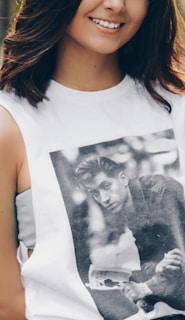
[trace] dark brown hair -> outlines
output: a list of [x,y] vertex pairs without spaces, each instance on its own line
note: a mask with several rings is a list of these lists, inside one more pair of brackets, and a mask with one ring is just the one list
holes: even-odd
[[141,82],[156,101],[163,104],[169,112],[171,111],[171,107],[168,101],[167,101],[156,92],[154,85],[156,82],[169,91],[176,93],[185,93],[185,24],[183,19],[178,10],[175,0],[150,0],[149,5],[148,12],[144,21],[141,27],[134,37],[123,47],[119,50],[119,58],[120,66],[123,72],[129,74],[132,78],[137,79]]
[[57,56],[57,46],[59,41],[64,34],[68,25],[76,12],[81,0],[22,0],[20,9],[12,24],[8,33],[4,40],[3,53],[3,62],[0,74],[0,88],[8,91],[14,88],[17,95],[21,97],[26,97],[29,102],[34,106],[40,101],[46,98],[45,94],[49,81],[52,77],[56,62]]
[[121,171],[123,171],[123,165],[115,162],[109,158],[105,157],[93,157],[85,159],[79,163],[75,170],[75,177],[77,180],[79,184],[83,184],[87,182],[91,182],[94,178],[99,172],[103,172],[107,174],[107,176],[112,177]]
[[[46,98],[45,93],[49,82],[54,72],[57,56],[58,42],[65,33],[67,27],[74,15],[81,1],[79,0],[23,0],[20,10],[4,40],[3,61],[2,67],[0,73],[0,89],[8,91],[14,88],[17,95],[21,97],[26,97],[29,102],[34,106],[40,101]],[[161,86],[170,91],[176,93],[182,93],[185,89],[185,68],[184,53],[185,27],[184,22],[177,8],[175,0],[149,0],[149,6],[147,14],[140,29],[132,39],[126,45],[119,49],[118,54],[120,67],[123,73],[126,73],[143,84],[154,99],[165,107],[170,111],[171,107],[168,101],[167,101],[155,91],[155,83],[158,82]]]

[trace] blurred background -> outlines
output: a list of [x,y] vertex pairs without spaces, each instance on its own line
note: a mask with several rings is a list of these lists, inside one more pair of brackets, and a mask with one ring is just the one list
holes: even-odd
[[19,6],[20,0],[0,0],[0,44],[5,34],[9,24],[11,18],[15,15],[17,10]]
[[[18,8],[21,1],[22,0],[0,0],[0,44],[8,27],[10,20],[11,19],[12,19],[16,12]],[[185,0],[176,0],[179,7],[181,11],[184,18],[185,18]]]

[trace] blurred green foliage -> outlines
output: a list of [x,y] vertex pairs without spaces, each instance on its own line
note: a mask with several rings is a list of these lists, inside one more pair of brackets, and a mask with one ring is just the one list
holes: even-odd
[[177,3],[182,14],[185,20],[185,0],[177,0]]

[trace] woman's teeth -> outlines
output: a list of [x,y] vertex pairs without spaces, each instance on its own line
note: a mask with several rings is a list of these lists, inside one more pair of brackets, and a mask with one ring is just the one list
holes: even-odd
[[121,25],[121,23],[115,23],[102,20],[94,18],[92,18],[92,20],[93,22],[102,26],[106,28],[112,29],[116,29],[120,27]]

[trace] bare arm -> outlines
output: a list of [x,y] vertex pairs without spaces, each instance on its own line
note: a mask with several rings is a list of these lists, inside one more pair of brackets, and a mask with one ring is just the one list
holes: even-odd
[[28,176],[23,174],[24,170],[25,155],[24,144],[20,133],[14,121],[6,110],[0,107],[0,320],[8,320],[12,319],[17,320],[25,320],[25,310],[24,291],[20,276],[20,269],[16,257],[17,248],[16,241],[16,234],[14,204],[14,199],[16,191],[22,191],[28,187],[29,181]]

